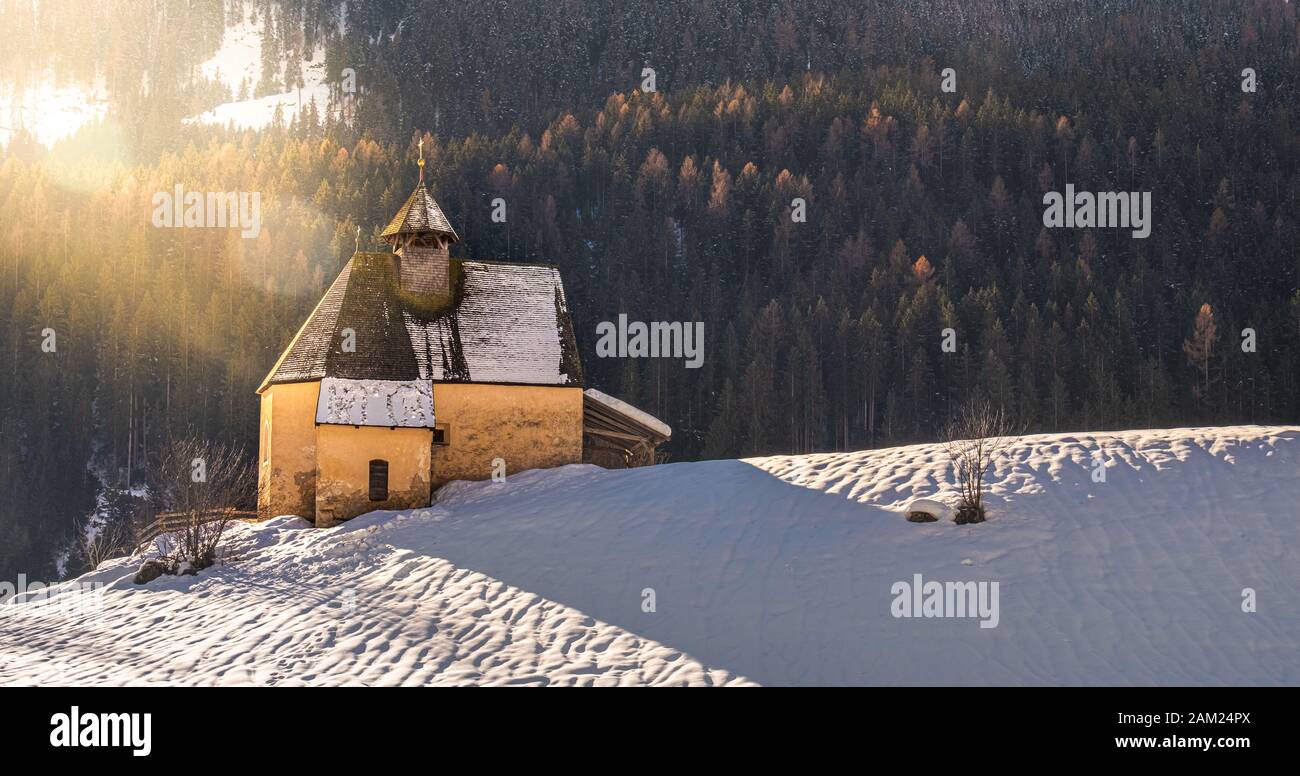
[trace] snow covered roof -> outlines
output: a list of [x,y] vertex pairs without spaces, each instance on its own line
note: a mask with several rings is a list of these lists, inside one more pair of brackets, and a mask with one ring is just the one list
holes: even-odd
[[595,389],[588,388],[584,392],[585,399],[599,405],[609,412],[613,413],[642,426],[666,439],[670,438],[672,433],[671,427],[649,414],[629,404]]
[[459,238],[443,211],[421,181],[381,234],[381,238],[390,238],[402,234],[425,232],[432,232],[448,236],[452,242],[459,242]]
[[456,281],[455,301],[441,310],[429,311],[408,305],[398,284],[393,253],[356,253],[346,265],[265,379],[258,392],[273,384],[319,380],[329,377],[351,380],[473,382],[582,386],[583,373],[559,271],[553,266],[451,260],[451,275]]
[[434,426],[434,411],[431,382],[424,380],[406,381],[358,380],[325,377],[321,382],[316,415],[316,423],[364,426],[429,428]]

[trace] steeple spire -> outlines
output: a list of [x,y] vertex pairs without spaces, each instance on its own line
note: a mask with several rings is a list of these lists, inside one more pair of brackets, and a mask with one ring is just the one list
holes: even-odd
[[425,162],[421,140],[419,144],[419,180],[415,189],[381,234],[380,239],[395,246],[408,235],[435,235],[447,244],[459,242],[459,238],[443,211],[428,191],[425,184],[424,171]]
[[424,172],[423,139],[418,142],[418,155],[419,180],[413,192],[380,235],[380,240],[391,245],[398,256],[400,282],[403,288],[416,293],[442,295],[450,293],[449,245],[460,240],[440,207],[425,187]]

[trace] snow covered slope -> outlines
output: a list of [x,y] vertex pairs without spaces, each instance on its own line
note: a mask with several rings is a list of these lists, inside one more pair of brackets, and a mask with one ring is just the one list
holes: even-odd
[[[290,62],[288,66],[300,68],[303,87],[287,92],[227,102],[197,116],[191,117],[185,122],[229,126],[239,129],[261,129],[271,124],[278,116],[288,124],[314,99],[317,110],[323,114],[329,106],[330,87],[325,81],[325,54],[323,45],[317,45],[310,61]],[[214,56],[199,67],[206,78],[224,83],[233,95],[240,95],[242,89],[255,89],[262,78],[262,43],[265,19],[254,22],[250,12],[246,12],[242,21],[225,28],[221,46]],[[345,19],[346,10],[340,8],[340,13]]]
[[[164,578],[140,587],[130,583],[136,562],[113,561],[80,581],[107,583],[92,593],[65,586],[46,601],[0,605],[0,683],[409,684],[455,683],[938,684],[1300,684],[1300,427],[1238,427],[1025,437],[992,476],[991,521],[980,525],[906,522],[901,510],[915,496],[953,497],[949,466],[935,444],[853,453],[675,464],[609,473],[587,465],[513,474],[506,483],[452,483],[432,509],[366,515],[331,530],[314,530],[295,517],[236,528],[229,561],[196,577]],[[1000,613],[995,629],[968,618],[894,618],[892,586],[917,574],[934,581],[999,582]],[[1255,590],[1258,611],[1243,612],[1243,588]],[[1094,452],[1107,467],[1104,483],[1092,479]]]

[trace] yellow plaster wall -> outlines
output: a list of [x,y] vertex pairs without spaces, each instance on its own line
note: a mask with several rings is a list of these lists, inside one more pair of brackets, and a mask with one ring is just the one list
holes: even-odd
[[319,386],[318,382],[277,384],[269,387],[261,395],[261,408],[258,465],[259,476],[258,505],[259,517],[267,518],[288,513],[311,519],[315,513],[316,493],[315,481],[316,463],[315,457],[316,439],[315,415]]
[[[289,513],[317,520],[320,509],[332,510],[332,521],[344,520],[372,510],[420,507],[429,504],[431,491],[453,479],[483,480],[491,477],[495,458],[504,460],[507,474],[533,468],[544,468],[583,461],[581,388],[474,384],[434,384],[434,404],[439,426],[446,428],[449,445],[433,445],[429,429],[336,426],[314,424],[319,382],[270,385],[261,395],[261,432],[259,450],[259,515],[265,518]],[[382,459],[389,462],[389,498],[382,502],[369,502],[369,460]]]
[[576,387],[524,386],[436,383],[433,387],[435,415],[438,426],[447,428],[448,446],[434,445],[432,457],[432,485],[434,489],[453,479],[480,480],[491,478],[494,458],[504,459],[507,474],[533,468],[543,468],[581,462],[583,449],[582,437],[583,389]]
[[[334,425],[316,426],[316,466],[315,511],[317,525],[322,527],[378,509],[402,509],[426,506],[430,503],[430,454],[432,435],[430,429],[418,428],[358,427]],[[372,502],[369,497],[369,463],[374,458],[388,461],[388,500]]]

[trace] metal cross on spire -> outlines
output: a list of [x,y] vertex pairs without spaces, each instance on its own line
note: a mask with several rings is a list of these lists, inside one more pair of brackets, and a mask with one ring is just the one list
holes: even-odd
[[421,138],[418,143],[419,155],[418,163],[419,171],[419,182],[423,185],[423,177],[425,161],[423,155],[423,138]]

